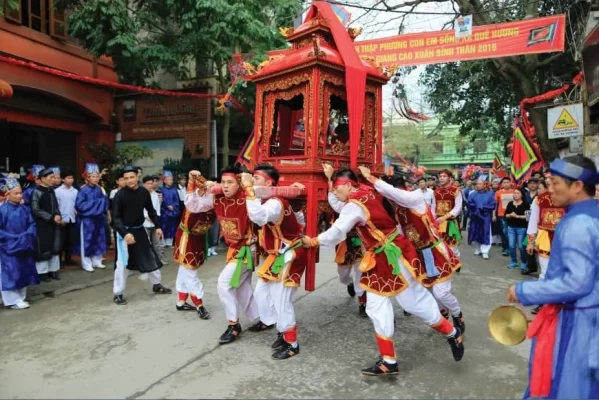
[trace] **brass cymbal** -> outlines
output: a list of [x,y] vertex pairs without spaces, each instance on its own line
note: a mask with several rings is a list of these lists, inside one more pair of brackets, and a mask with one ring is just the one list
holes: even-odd
[[512,305],[504,305],[496,308],[491,312],[489,319],[489,330],[492,337],[499,343],[506,346],[514,346],[520,344],[525,340],[528,327],[528,319],[524,311],[519,307]]

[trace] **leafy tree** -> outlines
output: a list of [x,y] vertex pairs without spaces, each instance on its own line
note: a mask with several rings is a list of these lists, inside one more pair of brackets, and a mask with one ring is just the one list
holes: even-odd
[[[80,40],[83,46],[96,56],[110,56],[114,62],[116,70],[124,82],[142,85],[158,72],[165,71],[184,79],[191,75],[190,66],[192,60],[210,60],[214,62],[221,91],[226,91],[230,84],[228,65],[234,53],[252,53],[256,62],[263,58],[265,52],[285,45],[285,41],[278,31],[278,26],[289,26],[301,10],[303,0],[273,0],[267,2],[260,0],[57,0],[57,7],[72,10],[69,19],[69,34]],[[224,160],[228,160],[228,138],[230,119],[228,113],[224,116],[222,129]],[[244,98],[253,98],[244,93]]]
[[[513,115],[517,113],[520,101],[552,90],[571,80],[582,68],[577,49],[584,35],[584,22],[588,13],[588,3],[560,0],[532,1],[528,0],[434,0],[438,3],[452,4],[462,15],[472,14],[475,26],[564,13],[568,13],[566,32],[566,52],[560,53],[519,56],[427,66],[421,82],[426,88],[427,99],[433,109],[447,123],[461,125],[461,134],[474,135],[479,132],[499,138],[506,138],[510,136]],[[557,156],[556,144],[549,140],[546,123],[546,110],[529,107],[527,111],[534,126],[544,157],[548,162]],[[418,9],[419,5],[432,2],[433,0],[404,0],[398,2],[382,0],[383,7],[388,11],[404,10],[408,13]]]
[[423,133],[421,127],[412,123],[396,125],[385,127],[384,132],[384,142],[387,156],[391,158],[396,158],[395,148],[407,161],[417,163],[418,159],[430,157],[435,152],[433,142],[428,136]]

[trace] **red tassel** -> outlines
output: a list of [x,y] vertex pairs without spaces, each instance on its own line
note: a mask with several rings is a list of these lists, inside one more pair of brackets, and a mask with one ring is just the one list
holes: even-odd
[[376,338],[379,349],[379,352],[382,358],[392,359],[396,359],[396,355],[395,350],[394,343],[392,339],[376,334]]
[[190,297],[193,304],[197,307],[203,306],[202,305],[203,303],[201,299],[200,299],[196,296],[192,294]]
[[292,344],[296,342],[297,342],[297,325],[296,325],[284,332],[283,333],[283,339],[288,343]]
[[188,296],[188,294],[186,293],[178,292],[178,300],[182,302],[185,302],[187,300]]
[[447,319],[443,318],[442,317],[440,322],[434,325],[431,325],[431,328],[446,336],[451,334],[453,332],[454,328],[453,324],[448,321]]

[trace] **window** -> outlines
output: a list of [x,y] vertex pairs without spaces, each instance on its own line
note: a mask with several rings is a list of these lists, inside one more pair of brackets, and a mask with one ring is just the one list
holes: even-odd
[[432,147],[432,153],[435,154],[442,154],[443,152],[443,142],[439,141],[434,141],[431,143]]
[[42,33],[47,34],[60,39],[65,39],[68,37],[67,30],[66,15],[65,11],[55,9],[54,4],[54,0],[21,0],[16,3],[16,8],[8,10],[8,1],[4,0],[4,10],[5,20],[22,25]]
[[273,130],[271,134],[270,156],[274,157],[283,156],[303,156],[305,152],[306,130],[303,117],[304,99],[303,94],[299,94],[288,100],[278,99],[275,103]]
[[487,144],[485,139],[475,139],[473,143],[473,149],[474,153],[486,153],[487,151]]

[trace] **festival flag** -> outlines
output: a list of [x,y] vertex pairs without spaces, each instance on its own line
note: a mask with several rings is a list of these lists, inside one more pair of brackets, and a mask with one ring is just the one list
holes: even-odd
[[500,157],[496,152],[495,155],[492,168],[496,171],[502,169],[504,166],[502,161]]
[[250,170],[254,162],[254,158],[253,154],[254,150],[254,132],[253,129],[245,143],[237,158],[236,162],[245,166]]
[[529,138],[525,135],[523,126],[518,118],[515,118],[514,127],[512,157],[511,172],[516,183],[520,184],[529,177],[532,172],[534,167],[538,165],[541,161],[535,152],[530,142]]
[[336,2],[335,0],[328,0],[327,2],[329,3],[335,14],[339,20],[343,25],[347,25],[350,22],[352,14],[344,7]]

